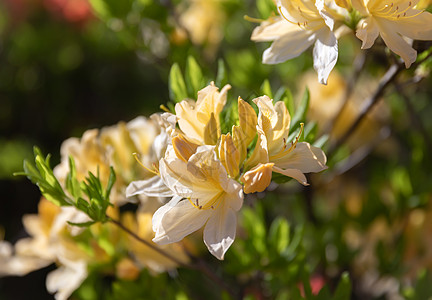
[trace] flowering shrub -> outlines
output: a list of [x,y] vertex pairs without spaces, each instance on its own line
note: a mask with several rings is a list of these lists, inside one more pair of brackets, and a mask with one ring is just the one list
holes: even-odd
[[[27,177],[41,192],[36,211],[21,218],[27,237],[11,238],[9,226],[0,231],[0,275],[5,281],[46,267],[46,291],[57,299],[222,299],[425,299],[432,296],[429,286],[431,258],[429,249],[430,177],[432,134],[430,92],[432,21],[429,1],[259,0],[163,1],[143,0],[48,1],[27,6],[5,1],[3,15],[20,17],[0,27],[4,40],[0,90],[6,94],[4,107],[13,113],[10,118],[29,119],[23,126],[29,137],[37,120],[22,117],[28,115],[42,119],[48,141],[57,133],[64,139],[59,151],[54,144],[47,156],[43,138],[36,138],[32,156],[27,141],[13,136],[0,151],[0,161],[8,170],[0,173],[7,181],[12,169],[20,179]],[[0,285],[0,297],[20,294]],[[37,104],[19,105],[24,94]],[[14,162],[24,160],[22,172]],[[63,41],[62,45],[50,42],[54,37]]]

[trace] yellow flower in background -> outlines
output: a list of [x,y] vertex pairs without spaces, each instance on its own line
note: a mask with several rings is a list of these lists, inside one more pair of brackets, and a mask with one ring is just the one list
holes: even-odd
[[75,289],[77,289],[87,277],[87,266],[90,261],[97,261],[101,262],[107,258],[103,251],[99,251],[97,256],[92,256],[81,248],[75,237],[81,230],[67,224],[67,221],[78,222],[84,222],[89,220],[84,213],[78,211],[73,207],[58,207],[54,204],[43,198],[39,203],[39,215],[27,215],[23,217],[24,227],[31,237],[20,239],[14,246],[14,254],[9,246],[9,252],[8,263],[5,265],[7,269],[8,275],[23,275],[56,262],[59,265],[57,269],[48,274],[47,281],[47,290],[51,293],[56,293],[55,297],[60,300],[68,299]]
[[213,83],[199,91],[197,101],[184,100],[176,104],[175,109],[179,127],[184,134],[190,141],[200,145],[215,145],[221,133],[219,115],[226,103],[227,99],[227,93],[231,86],[229,85],[224,86],[221,91]]
[[254,30],[252,34],[251,40],[260,42],[273,41],[272,46],[263,52],[263,63],[268,64],[278,64],[298,56],[314,44],[313,54],[314,60],[314,68],[318,74],[318,81],[323,84],[327,84],[327,78],[337,62],[338,54],[338,46],[337,37],[334,32],[336,19],[340,18],[336,12],[329,9],[323,0],[314,1],[310,0],[277,0],[276,4],[280,17],[271,17]]
[[418,9],[414,8],[418,1],[403,0],[395,1],[369,0],[352,0],[353,7],[366,17],[359,22],[356,35],[362,42],[362,49],[370,48],[374,43],[377,37],[380,35],[387,47],[402,58],[405,63],[406,68],[410,67],[412,63],[416,61],[417,51],[403,38],[406,37],[415,40],[432,40],[432,14]]
[[[140,269],[144,267],[155,273],[159,273],[176,268],[177,264],[160,253],[145,245],[133,237],[125,233],[124,234],[125,248],[129,251],[134,260],[134,264]],[[148,212],[138,211],[137,213],[127,212],[122,215],[122,223],[133,232],[137,234],[141,238],[151,243],[155,235],[152,229],[152,212]],[[163,246],[155,245],[156,247],[173,256],[178,260],[184,263],[188,262],[189,258],[186,254],[182,245],[175,243]]]
[[[317,122],[319,132],[330,131],[330,140],[337,140],[343,135],[359,114],[365,99],[367,99],[376,87],[378,83],[372,78],[362,77],[357,83],[355,88],[347,102],[344,105],[347,82],[343,77],[336,69],[329,77],[331,80],[327,86],[321,85],[316,82],[313,72],[308,72],[300,79],[299,83],[298,90],[304,90],[306,86],[310,89],[310,98],[309,107],[307,115],[308,120]],[[346,143],[352,150],[365,146],[369,146],[383,135],[381,128],[385,125],[389,114],[388,110],[384,102],[379,102],[372,112],[365,116],[365,120],[359,126],[352,136]],[[341,112],[342,105],[344,106]]]
[[226,15],[221,4],[224,0],[190,0],[184,1],[186,8],[179,7],[180,21],[181,26],[185,29],[190,36],[192,43],[205,46],[205,52],[208,57],[213,57],[223,37],[223,24],[226,18]]

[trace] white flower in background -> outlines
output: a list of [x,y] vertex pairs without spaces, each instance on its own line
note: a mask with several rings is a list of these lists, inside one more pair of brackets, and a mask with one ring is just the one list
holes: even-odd
[[418,1],[416,0],[391,1],[373,0],[352,0],[352,6],[366,17],[359,22],[356,35],[362,42],[362,49],[368,49],[373,45],[377,37],[380,35],[384,42],[390,50],[397,54],[404,60],[406,68],[409,68],[416,59],[417,53],[403,37],[405,37],[416,40],[432,40],[432,14],[428,12],[420,10],[414,8]]
[[258,42],[273,41],[271,47],[265,50],[263,56],[263,63],[268,64],[278,64],[298,56],[314,44],[313,54],[314,60],[314,68],[318,74],[318,79],[320,83],[325,84],[331,71],[337,62],[338,54],[338,45],[337,38],[334,32],[335,28],[335,22],[339,15],[332,11],[325,5],[324,0],[317,0],[316,2],[309,0],[278,0],[276,3],[280,17],[272,17],[263,23],[253,31],[251,39]]

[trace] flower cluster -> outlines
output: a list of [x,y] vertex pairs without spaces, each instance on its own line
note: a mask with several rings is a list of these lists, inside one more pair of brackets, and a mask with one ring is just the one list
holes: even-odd
[[424,2],[405,0],[401,1],[365,0],[337,0],[333,1],[327,0],[275,0],[279,16],[272,16],[253,31],[251,39],[255,41],[273,41],[272,45],[263,53],[263,63],[270,64],[276,64],[297,57],[313,44],[314,68],[317,72],[319,82],[326,85],[328,77],[337,62],[338,54],[338,38],[350,29],[344,24],[356,23],[356,35],[362,42],[361,49],[369,49],[380,35],[387,47],[402,58],[407,69],[416,59],[417,53],[406,39],[423,40],[432,40],[432,14],[423,10]]
[[158,209],[153,216],[154,242],[163,245],[180,241],[186,236],[204,227],[204,242],[211,253],[219,259],[223,259],[225,253],[234,241],[236,232],[236,212],[242,208],[244,193],[263,192],[270,184],[273,171],[293,178],[307,186],[307,180],[304,173],[317,172],[326,169],[326,157],[322,150],[304,142],[299,142],[300,135],[292,141],[288,141],[290,122],[290,115],[283,101],[274,103],[267,95],[252,100],[258,108],[258,115],[250,104],[240,98],[238,100],[238,125],[233,125],[230,132],[221,133],[220,115],[227,101],[228,84],[220,90],[212,83],[199,91],[197,101],[183,100],[175,105],[175,114],[165,113],[160,116],[164,129],[158,138],[160,148],[165,150],[160,160],[147,169],[152,169],[154,176],[143,180],[132,182],[125,191],[129,198],[139,195],[166,197],[171,197],[170,201]]
[[[168,259],[157,250],[176,256],[178,262],[187,263],[189,259],[182,245],[176,244],[164,246],[156,246],[154,250],[141,243],[111,223],[98,223],[86,228],[82,226],[78,227],[70,224],[84,224],[90,220],[86,214],[72,206],[57,206],[43,197],[40,201],[38,214],[24,216],[23,223],[30,237],[19,240],[13,247],[6,241],[0,241],[0,276],[11,275],[23,275],[56,262],[58,268],[49,274],[46,282],[48,291],[56,294],[56,299],[67,299],[82,283],[87,277],[92,266],[107,265],[109,273],[115,273],[119,279],[136,279],[141,269],[145,268],[154,273],[164,272],[179,266],[176,262]],[[114,167],[118,175],[110,195],[110,200],[113,206],[108,207],[107,213],[110,217],[119,221],[138,236],[149,243],[154,236],[151,221],[153,212],[160,206],[160,199],[140,197],[140,204],[136,212],[129,211],[121,212],[119,207],[127,202],[125,195],[126,187],[133,179],[147,177],[153,174],[137,165],[132,153],[136,153],[145,163],[158,162],[158,137],[161,131],[157,114],[150,119],[139,117],[127,123],[121,122],[114,126],[106,127],[101,130],[94,129],[86,131],[81,138],[70,138],[63,142],[61,149],[61,163],[54,168],[54,174],[63,189],[67,190],[67,180],[71,175],[70,157],[74,162],[74,177],[82,183],[89,172],[97,175],[103,185],[107,185],[110,166]]]

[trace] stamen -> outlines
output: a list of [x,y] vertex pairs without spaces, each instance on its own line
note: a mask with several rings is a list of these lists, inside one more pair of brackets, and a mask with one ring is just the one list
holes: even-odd
[[[302,25],[300,22],[298,22],[296,23],[290,20],[286,17],[282,11],[282,10],[281,6],[278,6],[277,8],[280,15],[281,16],[287,21],[292,24],[297,25],[298,25],[301,29],[303,24],[303,27],[306,27],[307,23],[308,22],[304,22]],[[303,14],[303,13],[300,8],[299,6],[298,8],[300,12],[302,16]]]
[[244,18],[244,20],[254,23],[261,23],[265,21],[264,19],[261,19],[250,17],[246,15],[242,18]]
[[215,209],[220,205],[221,201],[219,201],[219,200],[224,193],[224,191],[221,191],[211,199],[205,204],[204,205],[200,204],[198,199],[197,198],[194,202],[190,197],[187,197],[187,198],[192,205],[196,208],[201,210],[202,209]]
[[304,127],[304,123],[300,123],[300,127],[301,125],[300,131],[294,142],[293,142],[291,147],[290,147],[288,151],[291,151],[293,148],[294,150],[303,132]]
[[162,104],[161,106],[160,104],[160,109],[166,112],[171,113],[171,112],[166,106]]
[[135,159],[143,168],[152,173],[159,176],[159,173],[155,164],[153,164],[153,166],[154,170],[152,170],[148,168],[142,163],[138,157],[138,154],[136,153],[134,153],[132,154]]

